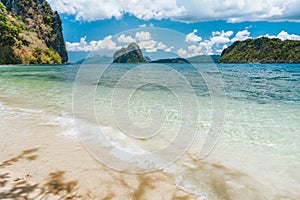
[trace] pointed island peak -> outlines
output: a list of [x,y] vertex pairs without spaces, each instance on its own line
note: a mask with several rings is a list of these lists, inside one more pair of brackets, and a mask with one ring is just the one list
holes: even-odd
[[145,63],[145,59],[144,58],[141,49],[134,41],[127,46],[127,48],[123,47],[123,48],[115,52],[113,56],[113,62],[116,63]]

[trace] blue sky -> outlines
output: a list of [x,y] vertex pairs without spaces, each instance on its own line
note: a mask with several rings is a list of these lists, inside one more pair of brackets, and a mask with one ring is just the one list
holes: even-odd
[[[261,36],[276,37],[283,40],[288,39],[300,40],[300,13],[298,9],[300,6],[300,0],[270,0],[266,1],[246,0],[226,0],[222,1],[212,0],[192,0],[188,1],[180,0],[113,0],[109,1],[101,0],[92,0],[88,1],[80,0],[48,0],[53,9],[57,10],[62,17],[64,34],[71,63],[85,56],[91,51],[96,51],[100,49],[107,49],[113,51],[133,41],[137,42],[146,52],[153,52],[161,50],[178,54],[178,56],[187,57],[204,54],[220,54],[222,50],[237,40],[243,40],[249,38],[256,38]],[[168,35],[177,34],[175,31],[180,32],[183,38],[173,43],[178,43],[178,45],[172,45],[170,41],[166,41],[165,37],[155,37],[155,31]],[[158,31],[160,27],[171,30],[170,32]]]

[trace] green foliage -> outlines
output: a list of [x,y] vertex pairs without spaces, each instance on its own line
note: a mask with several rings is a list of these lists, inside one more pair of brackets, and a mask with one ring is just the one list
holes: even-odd
[[20,63],[21,60],[19,56],[14,54],[13,48],[11,46],[8,46],[4,47],[0,47],[0,57],[1,61],[0,64],[16,64]]
[[38,55],[41,55],[43,51],[42,49],[37,47],[38,48],[34,48],[34,53]]
[[[62,59],[59,54],[48,45],[49,42],[47,38],[56,40],[58,37],[53,31],[54,21],[53,17],[54,13],[46,1],[41,4],[37,1],[29,0],[20,0],[15,2],[15,3],[18,8],[19,12],[11,15],[1,1],[0,2],[0,64],[19,64],[23,63],[38,64],[48,63],[46,64],[62,63]],[[30,19],[33,25],[29,25],[27,19]],[[39,47],[42,42],[44,46]],[[37,41],[31,38],[35,38],[40,41]]]
[[30,56],[29,59],[29,64],[38,64],[37,58],[33,56]]
[[0,3],[0,13],[6,12],[6,8],[4,4],[1,2]]
[[262,37],[257,39],[248,39],[244,41],[237,41],[233,43],[233,44],[223,51],[219,62],[232,63],[257,62],[264,63],[300,63],[300,41],[296,41],[290,40],[280,41],[282,40],[276,38],[272,39],[266,37]]

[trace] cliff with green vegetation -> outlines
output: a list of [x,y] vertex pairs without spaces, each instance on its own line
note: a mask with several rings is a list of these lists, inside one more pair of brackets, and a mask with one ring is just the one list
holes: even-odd
[[58,64],[67,62],[68,58],[62,31],[61,20],[57,12],[54,12],[45,0],[1,0],[0,5],[0,64]]
[[275,38],[272,39],[265,37],[254,39],[248,39],[244,41],[237,41],[223,51],[219,60],[219,62],[230,63],[289,63],[300,63],[300,41],[291,40],[287,40],[283,41]]

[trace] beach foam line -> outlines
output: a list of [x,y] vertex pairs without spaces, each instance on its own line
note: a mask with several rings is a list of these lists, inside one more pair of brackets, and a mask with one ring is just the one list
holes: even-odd
[[0,110],[3,110],[4,109],[4,105],[0,100]]
[[0,101],[0,109],[2,110],[6,110],[11,112],[31,114],[38,114],[43,112],[43,110],[39,109],[31,109],[18,107],[9,105],[8,103],[4,103],[3,101]]
[[[143,146],[145,141],[133,138],[134,137],[129,136],[121,131],[112,127],[104,126],[93,123],[84,119],[77,119],[76,122],[80,127],[80,129],[86,131],[81,134],[79,132],[79,138],[90,154],[102,163],[114,169],[119,170],[128,170],[132,172],[136,170],[140,171],[152,171],[156,169],[161,169],[162,163],[166,162],[164,157],[158,155],[156,152],[153,155],[153,151],[148,149]],[[113,159],[115,161],[111,163]]]
[[124,133],[123,132],[112,127],[106,126],[104,126],[100,124],[95,124],[86,120],[80,119],[73,119],[73,129],[78,135],[80,138],[80,134],[78,131],[76,127],[76,122],[81,124],[78,126],[83,126],[85,131],[86,130],[92,130],[95,135],[95,139],[100,134],[104,135],[107,140],[105,141],[98,141],[103,143],[99,144],[100,145],[104,147],[113,147],[119,149],[128,153],[139,154],[146,154],[150,152],[146,150],[142,147],[143,146],[137,144],[137,143],[132,137],[128,136]]

